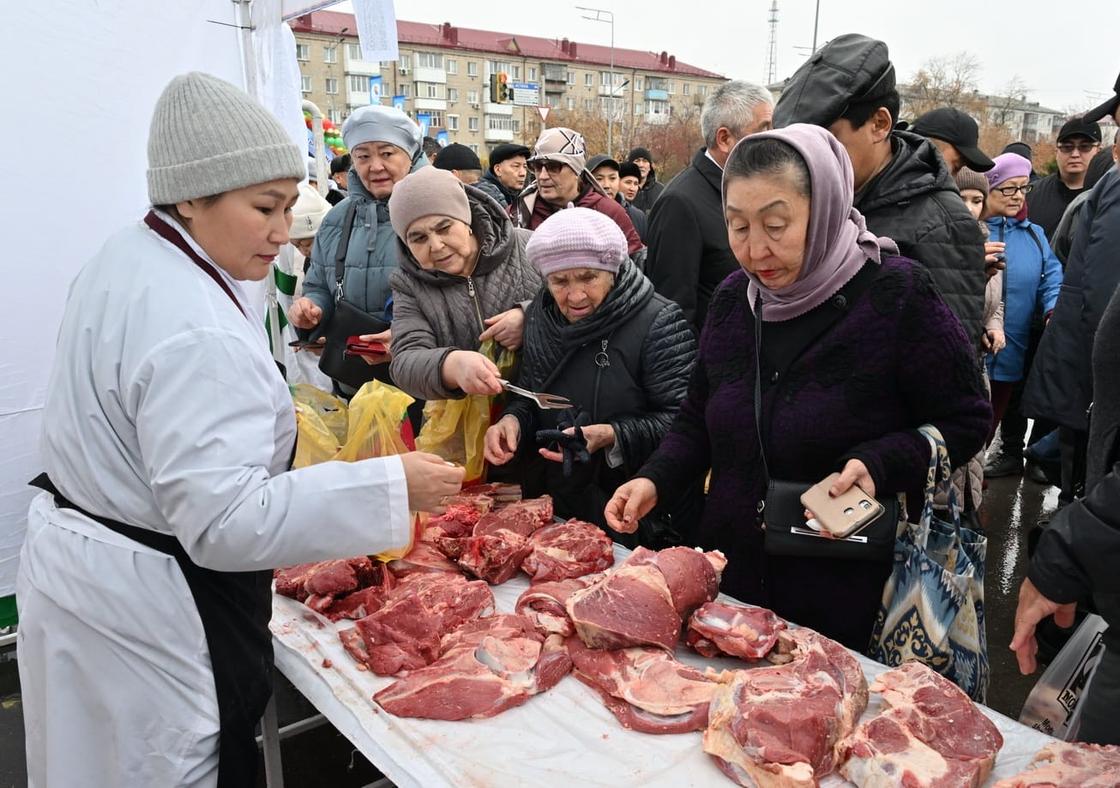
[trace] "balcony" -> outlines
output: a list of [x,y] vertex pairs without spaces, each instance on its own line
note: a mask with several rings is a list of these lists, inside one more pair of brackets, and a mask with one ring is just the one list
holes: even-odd
[[568,79],[568,74],[566,69],[562,67],[558,67],[554,68],[545,66],[543,76],[545,82],[549,82],[562,83],[566,84]]
[[363,106],[370,105],[370,96],[368,91],[357,91],[347,90],[347,104],[351,109]]
[[670,115],[667,113],[647,113],[645,117],[646,122],[653,125],[663,125],[668,123],[670,119]]
[[355,58],[350,58],[348,51],[345,57],[345,72],[348,74],[355,74],[369,76],[377,76],[381,74],[381,68],[380,63],[373,63]]
[[486,102],[484,106],[484,112],[488,115],[495,115],[512,116],[513,112],[513,104],[497,104]]
[[447,80],[446,70],[442,67],[438,68],[432,67],[415,67],[412,71],[412,77],[415,81],[420,82],[446,84]]
[[414,101],[415,110],[430,110],[447,111],[447,101],[443,99],[416,97]]
[[663,89],[647,89],[645,92],[645,99],[648,101],[669,101],[669,96],[668,91]]
[[512,129],[492,128],[486,128],[484,138],[488,142],[512,142],[514,139],[514,133]]

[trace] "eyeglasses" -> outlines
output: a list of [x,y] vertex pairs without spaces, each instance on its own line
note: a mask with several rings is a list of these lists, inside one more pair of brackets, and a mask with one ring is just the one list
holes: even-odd
[[1018,191],[1025,195],[1030,193],[1033,189],[1034,185],[1029,183],[1021,186],[1011,186],[997,187],[995,190],[1000,192],[1004,197],[1013,197]]
[[1075,149],[1082,154],[1090,153],[1094,148],[1098,147],[1098,143],[1089,141],[1083,141],[1078,143],[1070,142],[1062,142],[1057,144],[1057,149],[1063,153],[1068,154],[1072,153]]
[[560,173],[567,166],[565,163],[551,160],[541,160],[528,162],[528,168],[535,174],[539,174],[542,169],[547,171],[549,175],[554,176]]

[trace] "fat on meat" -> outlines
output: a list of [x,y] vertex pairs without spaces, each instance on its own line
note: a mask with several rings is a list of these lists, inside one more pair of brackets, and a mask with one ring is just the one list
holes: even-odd
[[441,644],[442,656],[430,666],[414,671],[375,694],[373,699],[385,710],[397,716],[445,720],[457,720],[492,717],[552,687],[571,670],[571,661],[559,638],[547,638],[538,632],[531,621],[523,616],[507,614],[478,619],[467,623],[444,638]]
[[398,578],[403,578],[414,574],[443,573],[455,575],[461,575],[460,568],[450,560],[434,545],[427,541],[419,540],[413,546],[412,550],[400,559],[389,562],[387,566],[392,574]]
[[553,519],[553,503],[551,497],[546,495],[538,498],[524,500],[515,502],[491,512],[480,518],[473,531],[473,535],[479,536],[500,531],[511,531],[519,534],[527,539],[538,529],[551,523]]
[[786,629],[786,623],[769,609],[712,601],[704,604],[693,613],[688,622],[686,643],[701,655],[708,657],[726,655],[749,660],[758,660],[767,656],[777,643],[780,632]]
[[352,629],[340,631],[339,635],[346,650],[357,660],[379,675],[392,675],[426,666],[437,659],[441,652],[441,637],[471,620],[493,612],[494,598],[487,585],[480,581],[468,581],[460,575],[435,573],[414,575],[404,578],[378,611],[357,621]]
[[498,585],[507,581],[520,569],[522,563],[532,550],[532,545],[528,538],[515,531],[496,530],[482,534],[476,534],[461,541],[458,562],[459,567],[471,574],[493,585]]
[[919,662],[909,662],[882,674],[872,683],[871,690],[880,693],[888,708],[860,725],[841,747],[841,775],[860,785],[902,784],[912,788],[964,788],[981,785],[990,773],[1003,740],[997,728],[956,685]]
[[589,649],[577,638],[572,637],[567,643],[577,678],[597,692],[608,709],[625,728],[651,734],[671,734],[702,730],[707,726],[709,705],[726,673],[717,675],[699,671],[678,661],[663,649],[652,647],[635,647],[612,650]]
[[515,606],[515,612],[526,617],[533,621],[538,630],[545,634],[556,634],[567,639],[576,632],[565,607],[568,598],[577,591],[585,588],[597,579],[598,575],[589,575],[584,577],[534,583],[520,595]]
[[992,788],[1120,788],[1120,746],[1059,742],[1049,744],[1036,754],[1029,768],[1016,776],[998,781]]
[[611,567],[614,563],[613,540],[596,525],[572,519],[566,522],[543,527],[530,536],[531,551],[522,564],[521,569],[529,574],[534,582],[563,580],[601,572]]
[[857,660],[843,646],[810,630],[784,630],[779,636],[789,661],[785,664],[735,671],[730,682],[720,686],[709,708],[709,723],[703,737],[703,748],[731,780],[742,786],[810,788],[837,767],[840,744],[864,711],[868,700],[867,683]]

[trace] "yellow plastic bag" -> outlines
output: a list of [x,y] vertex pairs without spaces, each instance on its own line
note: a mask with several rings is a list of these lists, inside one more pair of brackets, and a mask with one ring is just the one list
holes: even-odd
[[295,405],[297,428],[296,450],[292,466],[297,469],[327,461],[333,459],[341,447],[338,438],[332,430],[328,428],[319,412],[306,402],[296,401]]
[[[464,484],[483,479],[485,468],[483,454],[485,433],[491,424],[495,397],[484,395],[469,395],[461,399],[451,400],[430,400],[425,404],[423,425],[416,440],[417,450],[433,453],[465,468]],[[508,378],[516,362],[516,354],[503,348],[499,350],[493,340],[486,340],[478,351],[495,362],[503,378]]]
[[334,459],[351,462],[370,458],[406,453],[409,449],[402,434],[402,425],[407,422],[407,408],[415,400],[401,390],[376,380],[363,385],[351,400],[348,411],[348,432],[346,441]]
[[292,398],[297,403],[302,403],[314,410],[320,417],[324,425],[336,436],[337,442],[340,446],[346,442],[348,433],[348,407],[345,401],[308,383],[299,383],[292,387]]

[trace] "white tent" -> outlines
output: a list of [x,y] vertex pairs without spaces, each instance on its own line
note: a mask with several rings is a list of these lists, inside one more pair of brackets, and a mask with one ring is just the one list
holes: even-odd
[[3,266],[7,316],[0,341],[0,598],[12,594],[32,489],[26,483],[40,472],[39,429],[57,332],[69,283],[110,234],[146,211],[146,147],[151,111],[161,90],[173,75],[192,70],[206,71],[245,88],[278,116],[301,147],[306,145],[293,34],[281,21],[293,11],[330,4],[296,0],[205,0],[154,3],[149,0],[50,0],[44,3],[13,3],[4,11],[8,38],[8,115],[3,136],[8,184],[0,213],[0,235],[8,245]]

